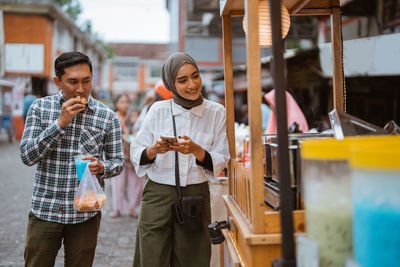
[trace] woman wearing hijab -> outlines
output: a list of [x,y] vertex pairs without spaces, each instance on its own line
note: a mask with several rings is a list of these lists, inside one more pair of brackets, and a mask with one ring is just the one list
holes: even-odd
[[[143,193],[137,231],[133,266],[137,267],[170,266],[209,266],[211,254],[209,235],[207,227],[211,220],[210,199],[208,180],[217,177],[226,166],[229,159],[229,155],[226,131],[226,120],[224,107],[220,104],[203,99],[201,94],[202,80],[196,63],[189,55],[182,53],[175,53],[166,60],[162,69],[162,79],[166,88],[173,92],[173,99],[156,102],[150,109],[136,138],[131,146],[131,160],[139,176],[147,174],[149,178],[146,183]],[[202,195],[202,228],[194,232],[184,232],[181,227],[175,220],[171,206],[177,202],[177,197],[175,177],[175,151],[178,151],[179,178],[182,195]],[[170,145],[161,140],[160,136],[174,136],[173,115],[175,120],[177,143]]]
[[[303,113],[295,100],[289,92],[285,91],[286,95],[287,115],[287,127],[291,126],[295,121],[299,126],[299,130],[302,132],[306,132],[309,130],[307,121]],[[276,134],[277,130],[275,110],[275,88],[263,96],[269,105],[272,110],[268,121],[268,125],[265,132],[268,134]]]

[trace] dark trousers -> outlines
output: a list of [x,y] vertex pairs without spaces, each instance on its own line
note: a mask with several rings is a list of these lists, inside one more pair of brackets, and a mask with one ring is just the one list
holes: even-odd
[[80,267],[92,266],[95,250],[97,243],[97,237],[100,226],[101,213],[84,222],[76,224],[63,224],[52,222],[42,220],[36,217],[30,211],[29,216],[24,254],[25,264],[26,267],[41,267],[54,266],[56,257],[63,241],[65,258],[65,267],[73,266]]
[[181,230],[180,225],[176,223],[172,215],[172,206],[177,200],[175,186],[164,185],[156,183],[148,179],[145,186],[143,193],[136,237],[135,250],[133,267],[140,267],[206,267],[210,266],[211,250],[211,245],[209,237],[208,225],[211,219],[210,196],[208,183],[203,184],[189,185],[186,187],[182,187],[182,195],[200,195],[204,187],[203,210],[203,226],[201,230],[193,233],[186,233]]

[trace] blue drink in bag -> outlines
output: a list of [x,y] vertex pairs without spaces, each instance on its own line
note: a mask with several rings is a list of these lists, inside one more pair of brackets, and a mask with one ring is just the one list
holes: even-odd
[[91,162],[90,160],[82,160],[81,156],[74,156],[74,159],[77,172],[78,181],[81,181],[83,175],[87,164]]

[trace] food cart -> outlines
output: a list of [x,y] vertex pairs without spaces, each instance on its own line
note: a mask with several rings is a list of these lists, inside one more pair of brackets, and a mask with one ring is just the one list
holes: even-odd
[[[274,264],[282,266],[295,266],[294,257],[294,234],[305,231],[304,210],[293,210],[289,194],[289,162],[287,149],[279,149],[278,162],[278,173],[281,185],[280,211],[274,211],[264,203],[264,177],[262,136],[261,123],[261,71],[259,37],[258,0],[220,0],[220,14],[222,18],[223,33],[224,66],[226,111],[227,117],[227,131],[231,158],[228,169],[229,179],[229,195],[223,196],[230,220],[230,230],[223,229],[225,241],[221,246],[221,266],[270,266]],[[248,29],[246,38],[249,121],[250,134],[251,168],[246,170],[236,159],[235,144],[234,109],[231,18],[237,16],[244,16],[246,13]],[[343,68],[343,53],[341,27],[340,0],[282,0],[291,16],[316,15],[331,15],[332,36],[333,92],[334,108],[341,111],[345,111],[345,98]],[[288,138],[286,122],[286,105],[284,92],[286,85],[283,75],[284,71],[283,54],[284,47],[281,37],[281,24],[280,16],[281,0],[271,0],[271,15],[274,79],[274,83],[277,94],[277,105],[278,139],[279,147],[288,147]],[[280,262],[273,259],[282,258]]]

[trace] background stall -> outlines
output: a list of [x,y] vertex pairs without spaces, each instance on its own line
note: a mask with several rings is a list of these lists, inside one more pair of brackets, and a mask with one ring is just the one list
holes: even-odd
[[[304,210],[293,210],[289,192],[290,188],[289,159],[287,149],[279,149],[278,160],[278,173],[281,185],[280,212],[274,211],[264,203],[264,154],[262,142],[261,119],[261,73],[259,31],[259,5],[261,1],[253,0],[228,0],[220,2],[220,8],[223,24],[223,38],[224,60],[225,100],[227,116],[227,129],[231,159],[229,166],[229,195],[223,196],[230,220],[230,230],[222,230],[226,240],[221,251],[221,266],[271,266],[273,259],[282,257],[283,261],[276,261],[275,264],[284,263],[280,266],[294,266],[294,249],[293,232],[304,232]],[[246,16],[247,30],[246,42],[247,56],[248,106],[250,137],[249,141],[251,165],[249,169],[245,169],[242,164],[236,160],[234,113],[232,50],[232,38],[231,19],[236,16]],[[340,4],[340,0],[282,0],[290,16],[315,15],[330,15],[332,27],[333,105],[337,110],[345,111],[345,93],[344,88]],[[281,26],[279,12],[274,12],[268,27],[272,28],[272,36],[274,79],[274,83],[277,93],[278,147],[283,148],[288,147],[288,138],[286,126],[286,104],[284,96],[285,85],[283,55],[284,48],[281,39]],[[280,10],[281,0],[272,0],[272,10]]]

